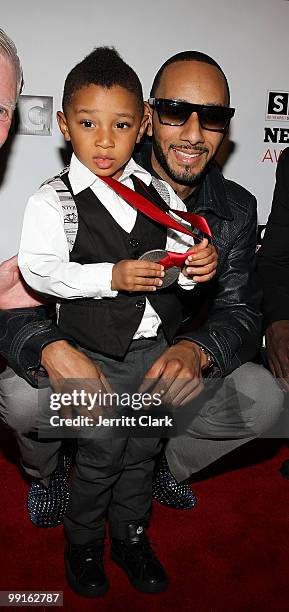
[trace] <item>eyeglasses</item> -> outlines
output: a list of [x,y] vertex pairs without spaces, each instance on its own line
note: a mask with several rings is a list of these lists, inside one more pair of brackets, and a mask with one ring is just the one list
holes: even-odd
[[220,132],[225,132],[231,119],[234,115],[236,109],[227,107],[214,105],[209,105],[193,104],[186,102],[171,99],[151,98],[147,101],[152,107],[156,109],[160,123],[165,125],[176,126],[183,126],[193,112],[197,113],[199,122],[201,127],[206,130]]

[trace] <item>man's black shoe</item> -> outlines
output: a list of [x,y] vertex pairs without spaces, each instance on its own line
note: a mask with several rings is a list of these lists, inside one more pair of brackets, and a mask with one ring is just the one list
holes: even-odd
[[87,545],[76,545],[69,543],[65,550],[65,557],[66,575],[69,586],[77,593],[83,596],[90,597],[97,597],[105,594],[109,588],[109,584],[103,568],[103,562],[104,540],[99,540]]
[[132,585],[141,592],[152,593],[157,593],[165,591],[168,585],[168,578],[164,569],[156,557],[146,536],[144,527],[132,524],[128,526],[128,536],[125,540],[121,540],[114,538],[111,539],[111,559],[125,571]]
[[178,483],[171,473],[164,452],[157,464],[153,479],[152,493],[154,499],[160,503],[176,509],[191,509],[195,507],[196,503],[196,497],[188,484]]
[[43,528],[50,527],[55,527],[62,523],[64,515],[66,511],[69,499],[69,488],[68,484],[71,465],[74,452],[72,448],[60,449],[58,464],[53,473],[46,480],[33,479],[28,495],[27,503],[29,516],[32,522],[35,526]]

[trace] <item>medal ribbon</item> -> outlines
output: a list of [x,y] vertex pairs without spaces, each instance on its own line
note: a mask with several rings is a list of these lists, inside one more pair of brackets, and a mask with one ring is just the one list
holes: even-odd
[[[210,243],[212,240],[212,234],[209,226],[207,222],[202,216],[187,212],[176,210],[178,209],[170,209],[174,214],[188,222],[204,236],[201,237],[193,231],[184,226],[173,218],[168,214],[160,209],[150,201],[140,194],[113,178],[101,176],[99,178],[103,181],[114,191],[128,203],[148,217],[162,225],[191,236],[197,241],[201,241],[203,237],[208,239]],[[167,256],[158,262],[167,269],[173,266],[181,267],[190,252],[182,253],[167,252]]]

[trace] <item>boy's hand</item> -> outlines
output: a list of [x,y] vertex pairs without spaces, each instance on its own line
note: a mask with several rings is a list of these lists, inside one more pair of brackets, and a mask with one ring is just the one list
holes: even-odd
[[163,266],[157,263],[143,260],[122,260],[113,266],[112,273],[112,279],[111,286],[112,290],[119,290],[133,292],[149,292],[156,291],[156,288],[162,286],[162,282],[161,278],[165,275]]
[[195,245],[189,249],[190,253],[186,259],[184,269],[183,267],[182,272],[186,277],[191,277],[194,282],[206,282],[212,279],[215,275],[218,261],[218,256],[215,248],[212,244],[208,244],[208,239],[203,239],[199,244]]

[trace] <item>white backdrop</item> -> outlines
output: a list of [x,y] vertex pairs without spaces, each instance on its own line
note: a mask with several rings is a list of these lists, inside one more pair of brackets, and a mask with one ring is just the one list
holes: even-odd
[[[103,44],[114,45],[126,61],[136,69],[143,83],[145,96],[149,93],[151,82],[159,66],[171,55],[182,50],[194,49],[206,52],[219,62],[227,75],[230,84],[232,105],[237,109],[230,133],[234,148],[223,170],[226,176],[241,183],[257,196],[259,204],[259,223],[265,223],[270,209],[275,175],[276,163],[279,153],[286,145],[286,125],[286,117],[274,116],[267,120],[266,113],[268,91],[281,92],[282,96],[273,100],[274,112],[280,110],[284,97],[282,92],[289,92],[289,2],[285,0],[197,0],[112,0],[106,3],[95,0],[82,0],[78,5],[70,0],[43,2],[36,0],[9,0],[1,10],[1,26],[13,39],[17,45],[24,69],[25,83],[24,94],[35,96],[53,96],[55,104],[52,136],[17,135],[12,142],[8,159],[0,190],[1,223],[0,232],[0,261],[10,256],[17,250],[23,213],[27,198],[44,179],[56,173],[63,166],[59,152],[63,142],[55,121],[55,111],[60,108],[64,80],[69,70],[96,46]],[[283,143],[264,142],[264,128],[283,128]],[[280,130],[275,131],[275,139],[280,137]]]

